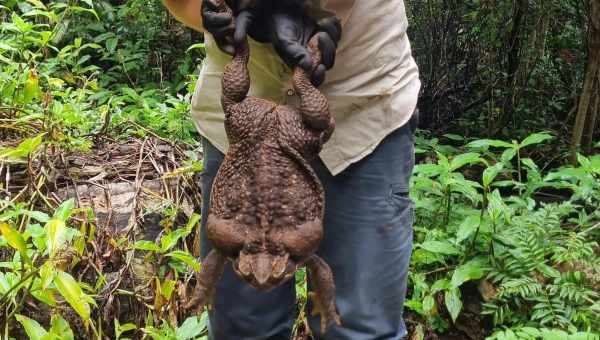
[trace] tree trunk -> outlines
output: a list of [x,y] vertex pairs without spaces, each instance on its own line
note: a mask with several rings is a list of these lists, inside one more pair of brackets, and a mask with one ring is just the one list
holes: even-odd
[[588,134],[586,141],[586,147],[591,146],[597,115],[597,104],[600,88],[600,0],[591,0],[591,5],[588,50],[588,59],[585,79],[578,106],[578,111],[573,131],[571,146],[571,160],[575,165],[577,161],[577,153],[581,151],[581,146],[584,134],[587,130]]
[[521,64],[521,53],[522,39],[521,34],[525,19],[525,14],[527,10],[528,0],[515,0],[513,14],[513,21],[510,33],[509,32],[507,51],[507,79],[506,86],[508,92],[503,105],[503,114],[499,118],[498,125],[495,127],[496,133],[503,129],[511,119],[514,123],[514,111],[516,104],[516,98],[518,90],[518,74]]

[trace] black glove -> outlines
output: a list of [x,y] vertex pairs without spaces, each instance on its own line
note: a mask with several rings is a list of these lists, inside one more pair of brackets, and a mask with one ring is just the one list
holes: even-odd
[[[305,1],[289,0],[279,5],[273,5],[268,8],[259,5],[253,9],[240,11],[236,18],[234,42],[239,45],[249,34],[253,39],[264,42],[271,42],[279,55],[290,68],[299,66],[311,74],[311,81],[314,86],[318,86],[325,80],[325,72],[334,66],[337,45],[341,37],[341,25],[339,19],[332,17],[325,18],[317,22],[305,14],[304,5]],[[309,41],[315,34],[319,34],[319,46],[322,56],[320,64],[313,68],[311,57],[307,47]],[[266,34],[269,39],[264,39]]]
[[232,11],[225,11],[214,4],[214,2],[210,0],[203,0],[202,5],[202,19],[204,28],[211,34],[212,34],[219,48],[224,52],[231,55],[235,54],[235,48],[233,42],[233,33],[235,28]]
[[[325,80],[325,72],[333,67],[338,43],[341,37],[341,25],[339,19],[332,17],[326,18],[316,22],[301,13],[285,11],[279,11],[272,14],[271,35],[271,41],[274,47],[280,56],[289,67],[292,68],[299,66],[311,74],[311,81],[314,86],[318,86]],[[319,49],[322,55],[320,64],[313,68],[311,57],[307,47],[309,41],[316,33],[319,38]]]

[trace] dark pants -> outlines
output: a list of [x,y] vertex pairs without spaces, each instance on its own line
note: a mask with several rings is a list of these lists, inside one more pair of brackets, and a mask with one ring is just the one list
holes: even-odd
[[[402,339],[407,333],[402,317],[412,245],[413,204],[408,196],[409,181],[414,165],[414,141],[413,136],[417,115],[411,121],[388,136],[373,153],[336,176],[332,176],[319,160],[313,165],[326,190],[325,235],[318,254],[331,266],[336,286],[336,302],[342,322],[342,327],[330,327],[325,335],[319,334],[319,316],[309,318],[311,329],[317,339],[353,340]],[[223,277],[218,284],[210,316],[210,338],[214,340],[261,339],[290,340],[295,316],[295,289],[293,281],[266,293],[257,291],[239,279],[228,264]],[[208,212],[211,184],[224,156],[207,141],[203,139],[205,169],[202,179],[203,198],[202,235],[202,252],[204,257],[210,249],[204,229]]]

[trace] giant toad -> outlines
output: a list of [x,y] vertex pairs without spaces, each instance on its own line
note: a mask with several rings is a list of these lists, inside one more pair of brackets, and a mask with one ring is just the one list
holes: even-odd
[[[216,282],[220,279],[227,261],[231,261],[236,274],[258,290],[269,290],[294,277],[295,271],[302,266],[307,266],[316,306],[320,308],[322,329],[331,322],[340,323],[335,304],[335,289],[331,269],[316,253],[323,235],[324,193],[322,185],[309,164],[318,154],[334,130],[334,120],[330,114],[327,100],[311,83],[305,71],[298,67],[293,71],[293,84],[300,101],[299,108],[282,105],[258,98],[247,96],[251,83],[247,66],[249,59],[249,48],[247,42],[237,47],[233,59],[225,68],[222,81],[222,104],[225,114],[225,126],[230,146],[213,183],[207,227],[207,235],[215,247],[204,260],[194,295],[188,306],[202,309],[213,297]],[[315,66],[321,57],[318,47],[318,40],[315,36],[308,44]],[[229,11],[223,1],[215,0],[221,11]]]

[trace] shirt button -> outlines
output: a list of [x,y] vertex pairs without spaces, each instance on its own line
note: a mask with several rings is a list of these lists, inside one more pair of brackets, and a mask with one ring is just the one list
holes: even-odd
[[288,89],[286,92],[287,96],[293,96],[295,95],[295,91],[292,89]]

